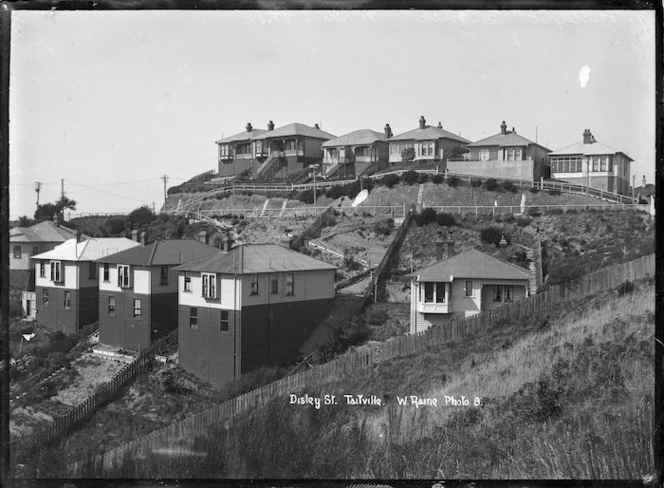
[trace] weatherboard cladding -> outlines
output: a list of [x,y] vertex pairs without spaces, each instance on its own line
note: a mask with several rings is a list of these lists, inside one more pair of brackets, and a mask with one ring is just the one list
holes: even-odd
[[511,279],[520,280],[529,279],[530,275],[528,271],[513,264],[505,262],[474,249],[458,254],[408,275],[415,278],[419,277],[419,281],[451,281],[452,276],[455,280],[459,278],[478,279]]
[[172,265],[194,260],[206,256],[222,252],[217,248],[208,245],[196,240],[190,239],[183,239],[179,240],[159,240],[147,245],[134,248],[95,260],[101,263],[108,263],[130,265],[149,266]]
[[458,135],[456,135],[448,131],[441,128],[429,126],[423,129],[418,128],[395,136],[389,139],[388,141],[394,141],[413,140],[417,141],[432,140],[444,138],[450,139],[467,144],[470,141]]

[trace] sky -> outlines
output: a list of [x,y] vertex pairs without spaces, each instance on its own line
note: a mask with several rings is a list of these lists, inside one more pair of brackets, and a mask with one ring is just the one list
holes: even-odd
[[584,129],[590,129],[597,141],[633,157],[632,172],[639,187],[643,176],[652,184],[655,176],[655,34],[654,11],[309,11],[204,11],[13,11],[10,78],[10,219],[34,214],[36,202],[35,182],[41,182],[40,203],[57,201],[64,186],[66,196],[77,201],[76,214],[128,212],[144,204],[160,208],[164,198],[164,174],[170,187],[217,166],[216,140],[244,131],[247,122],[264,130],[271,119],[276,128],[294,122],[315,125],[337,137],[362,128],[382,131],[387,122],[395,135],[416,128],[420,117],[473,141],[498,133],[501,122],[554,151],[581,140]]

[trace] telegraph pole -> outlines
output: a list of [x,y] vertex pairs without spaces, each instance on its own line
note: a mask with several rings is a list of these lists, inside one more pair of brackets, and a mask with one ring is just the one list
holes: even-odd
[[165,173],[162,178],[164,182],[164,210],[166,206],[167,192],[167,185],[168,177]]
[[61,196],[63,200],[65,196],[64,185],[64,178],[62,178],[61,181]]
[[35,182],[35,190],[37,194],[37,201],[36,203],[38,207],[39,205],[39,194],[42,187],[42,183],[40,182]]

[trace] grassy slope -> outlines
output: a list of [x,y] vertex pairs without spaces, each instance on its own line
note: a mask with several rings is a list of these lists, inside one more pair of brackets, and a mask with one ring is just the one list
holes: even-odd
[[[391,360],[332,383],[313,385],[301,392],[312,395],[361,393],[389,400],[383,407],[336,405],[319,408],[288,405],[288,398],[276,399],[264,407],[237,417],[231,425],[213,428],[194,436],[195,451],[208,451],[208,457],[127,459],[121,471],[104,475],[135,477],[175,477],[182,476],[213,477],[460,478],[638,478],[652,471],[652,446],[654,287],[651,282],[624,296],[612,291],[561,305],[528,320],[506,321],[486,333],[433,348],[422,354]],[[443,399],[445,395],[481,398],[481,407],[430,407],[396,406],[395,395],[418,395]]]

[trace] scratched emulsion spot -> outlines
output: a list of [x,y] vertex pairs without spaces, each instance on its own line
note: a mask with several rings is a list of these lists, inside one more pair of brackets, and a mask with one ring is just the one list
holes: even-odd
[[579,76],[580,85],[583,89],[585,87],[589,80],[590,74],[590,68],[586,65],[584,65],[581,69]]

